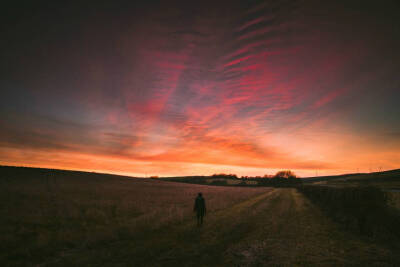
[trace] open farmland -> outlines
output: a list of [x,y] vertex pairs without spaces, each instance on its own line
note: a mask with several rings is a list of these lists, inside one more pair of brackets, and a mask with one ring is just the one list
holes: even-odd
[[400,191],[400,169],[393,170],[380,172],[364,173],[346,174],[344,175],[330,176],[314,177],[302,179],[304,184],[312,184],[323,185],[338,186],[342,187],[347,186],[373,186],[381,188],[385,190],[391,190]]
[[[1,266],[209,266],[245,266],[280,265],[289,266],[370,264],[368,265],[400,265],[399,249],[376,242],[372,239],[349,232],[343,229],[294,188],[281,189],[264,187],[255,188],[196,185],[91,173],[1,167],[0,171],[1,177],[0,198],[0,262]],[[204,227],[196,228],[193,211],[193,200],[198,192],[203,192],[207,205],[207,214]]]

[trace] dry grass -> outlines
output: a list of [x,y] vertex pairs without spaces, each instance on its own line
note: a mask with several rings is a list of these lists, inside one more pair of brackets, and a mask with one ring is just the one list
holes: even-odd
[[194,199],[198,192],[203,192],[207,202],[208,212],[212,213],[227,207],[268,190],[264,188],[249,188],[205,186],[103,175],[67,172],[56,172],[34,171],[26,169],[18,172],[1,172],[0,203],[0,242],[1,246],[0,261],[17,263],[24,262],[40,263],[47,258],[72,249],[97,246],[101,244],[123,239],[133,238],[138,235],[187,220],[192,220]]
[[[400,260],[398,251],[357,234],[345,231],[322,212],[316,205],[294,189],[209,186],[130,178],[96,174],[72,172],[50,172],[28,169],[14,169],[8,172],[0,167],[0,266],[344,266],[348,265],[399,266]],[[197,228],[192,210],[194,198],[199,191],[203,192],[207,202],[208,213],[203,228]]]

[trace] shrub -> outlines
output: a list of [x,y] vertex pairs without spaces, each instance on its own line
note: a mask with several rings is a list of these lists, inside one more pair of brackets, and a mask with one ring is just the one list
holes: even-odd
[[297,177],[294,172],[293,172],[289,170],[283,170],[285,171],[280,171],[275,174],[274,177],[275,178],[297,178]]
[[376,187],[336,187],[309,185],[298,188],[303,194],[316,204],[331,218],[342,225],[348,230],[370,236],[393,240],[398,240],[400,237],[400,231],[398,227],[400,220],[398,213],[392,209],[387,204],[387,196],[383,191]]

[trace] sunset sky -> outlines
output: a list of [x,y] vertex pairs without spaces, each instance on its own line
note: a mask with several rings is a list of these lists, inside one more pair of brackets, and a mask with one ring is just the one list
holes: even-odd
[[1,10],[2,33],[1,40],[0,165],[32,166],[107,172],[142,176],[207,175],[220,172],[242,175],[257,175],[272,174],[281,169],[289,169],[302,176],[309,176],[372,171],[400,168],[400,24],[395,1],[375,1],[375,5],[362,1],[144,1],[140,4],[134,1],[100,3],[85,1],[74,4],[70,1],[37,2],[31,1]]

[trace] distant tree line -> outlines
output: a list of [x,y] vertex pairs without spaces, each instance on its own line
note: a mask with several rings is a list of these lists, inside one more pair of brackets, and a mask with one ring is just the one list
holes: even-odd
[[[286,187],[290,187],[300,185],[302,182],[293,171],[288,170],[278,171],[275,175],[253,176],[241,176],[240,178],[235,174],[216,173],[210,176],[193,176],[181,177],[159,178],[163,180],[188,183],[218,185],[223,186],[227,185],[236,186],[263,186]],[[235,183],[229,184],[227,181],[228,179],[239,180],[241,181],[239,183]],[[247,183],[247,181],[255,181],[255,183]]]
[[227,174],[222,173],[218,174],[214,174],[210,177],[214,178],[218,178],[233,179],[238,179],[237,175],[235,174]]
[[258,186],[294,186],[298,185],[302,183],[301,179],[299,179],[295,173],[289,170],[282,170],[284,171],[279,171],[274,175],[254,176],[256,177],[246,176],[242,176],[243,181],[240,185],[244,185],[246,180],[256,181]]

